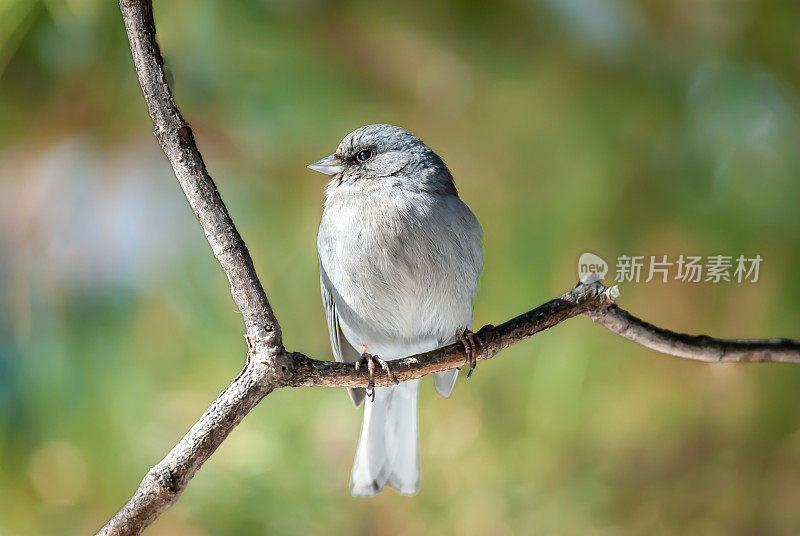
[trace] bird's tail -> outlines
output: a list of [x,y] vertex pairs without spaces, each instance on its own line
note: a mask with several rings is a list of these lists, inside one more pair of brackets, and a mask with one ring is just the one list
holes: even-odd
[[351,477],[351,493],[356,496],[368,496],[376,494],[387,484],[405,495],[415,494],[419,490],[420,473],[417,403],[419,380],[411,380],[392,387],[376,387],[374,401],[366,400],[363,424]]

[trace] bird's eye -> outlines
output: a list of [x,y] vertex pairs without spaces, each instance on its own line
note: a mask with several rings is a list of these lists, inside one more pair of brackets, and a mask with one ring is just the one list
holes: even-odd
[[366,149],[365,150],[361,150],[357,155],[356,157],[359,162],[365,162],[371,158],[372,158],[373,154],[374,154],[372,150]]

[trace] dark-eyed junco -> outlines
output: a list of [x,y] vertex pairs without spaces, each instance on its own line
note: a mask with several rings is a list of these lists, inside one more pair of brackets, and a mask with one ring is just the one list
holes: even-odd
[[[372,380],[374,366],[386,368],[384,361],[428,351],[461,339],[472,346],[471,369],[475,363],[471,329],[474,301],[482,268],[482,228],[474,215],[459,197],[450,172],[440,157],[410,132],[389,124],[363,126],[345,137],[334,154],[307,166],[330,177],[317,243],[319,256],[322,293],[335,360],[367,365]],[[360,496],[376,494],[387,484],[408,495],[418,492],[420,479],[417,409],[418,379],[387,387],[368,387],[363,425],[351,477],[351,493]],[[437,373],[434,378],[436,390],[446,398],[452,392],[458,369]],[[365,399],[365,389],[349,389],[354,403],[358,406]]]

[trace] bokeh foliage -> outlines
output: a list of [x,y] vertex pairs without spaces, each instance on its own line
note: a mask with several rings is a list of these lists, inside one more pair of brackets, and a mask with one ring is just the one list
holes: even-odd
[[[413,130],[443,156],[485,230],[485,269],[476,309],[476,324],[498,323],[573,286],[579,253],[590,250],[612,262],[618,255],[759,254],[765,259],[758,284],[623,284],[621,304],[636,314],[673,329],[740,337],[800,336],[800,214],[800,63],[800,3],[749,0],[424,2],[198,1],[156,2],[156,22],[177,99],[251,252],[283,327],[286,347],[330,357],[318,285],[315,240],[324,184],[303,165],[331,152],[344,134],[364,123],[393,122]],[[126,500],[145,471],[173,445],[240,368],[244,352],[240,323],[223,277],[153,138],[116,5],[98,0],[1,0],[0,5],[0,320],[0,536],[91,533]],[[797,534],[800,530],[800,366],[709,366],[661,357],[609,334],[586,319],[577,319],[506,351],[442,401],[426,381],[421,393],[422,491],[412,499],[388,491],[369,501],[350,498],[347,483],[361,417],[343,392],[326,389],[283,390],[272,395],[249,416],[193,481],[177,506],[152,526],[153,535],[282,534]]]

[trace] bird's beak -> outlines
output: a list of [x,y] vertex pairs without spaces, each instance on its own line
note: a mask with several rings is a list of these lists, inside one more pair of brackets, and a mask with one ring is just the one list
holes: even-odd
[[344,171],[344,166],[342,161],[337,155],[333,154],[310,164],[307,167],[312,170],[317,171],[326,175],[331,176],[335,175]]

